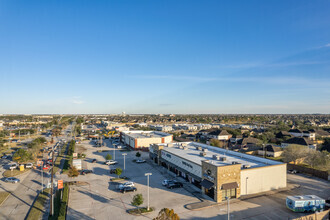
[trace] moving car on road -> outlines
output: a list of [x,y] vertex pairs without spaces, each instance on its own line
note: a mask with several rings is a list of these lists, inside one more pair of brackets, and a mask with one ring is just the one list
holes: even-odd
[[9,177],[5,179],[5,182],[16,183],[20,182],[21,181],[17,178],[13,177]]
[[179,182],[171,182],[167,184],[167,188],[171,189],[175,188],[179,188],[183,187],[183,184]]
[[121,189],[127,187],[134,187],[134,183],[132,182],[126,182],[124,183],[119,185],[119,189]]
[[145,160],[140,159],[136,160],[136,163],[145,163],[147,161]]
[[127,186],[129,187],[125,187],[121,189],[120,188],[120,192],[124,193],[132,191],[135,192],[137,189],[135,187]]
[[105,163],[107,165],[113,165],[118,164],[118,162],[113,160],[106,160]]

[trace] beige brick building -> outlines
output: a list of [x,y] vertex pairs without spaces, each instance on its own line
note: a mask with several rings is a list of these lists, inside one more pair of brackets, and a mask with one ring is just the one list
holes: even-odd
[[233,198],[238,198],[242,195],[258,193],[286,187],[286,164],[270,160],[211,146],[199,143],[191,142],[183,142],[179,143],[159,144],[154,144],[150,146],[150,158],[156,163],[175,173],[201,189],[201,192],[218,202],[224,201],[226,197]]

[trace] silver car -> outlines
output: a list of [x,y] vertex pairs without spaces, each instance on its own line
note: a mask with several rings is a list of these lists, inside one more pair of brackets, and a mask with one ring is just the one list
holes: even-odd
[[5,182],[16,183],[20,182],[21,181],[17,178],[13,177],[9,177],[5,179]]

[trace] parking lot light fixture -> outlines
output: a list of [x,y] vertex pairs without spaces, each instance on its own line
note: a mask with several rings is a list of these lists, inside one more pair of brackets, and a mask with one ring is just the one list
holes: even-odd
[[145,176],[147,176],[147,209],[149,212],[149,176],[153,174],[151,173],[145,173]]
[[121,154],[124,156],[124,176],[125,174],[125,156],[128,154],[126,153]]
[[229,204],[229,200],[230,198],[229,197],[225,197],[227,201],[227,220],[230,220],[230,213]]

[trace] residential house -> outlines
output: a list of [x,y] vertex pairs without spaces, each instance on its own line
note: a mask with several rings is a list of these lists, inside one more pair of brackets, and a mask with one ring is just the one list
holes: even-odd
[[283,148],[287,147],[291,145],[297,145],[306,146],[312,149],[316,149],[317,146],[312,141],[305,137],[294,137],[292,138],[287,140],[282,143],[281,142],[281,147]]
[[282,148],[279,146],[274,145],[270,144],[266,145],[263,149],[258,150],[258,154],[260,155],[264,155],[268,157],[277,157],[281,156],[281,155],[283,152],[283,148]]

